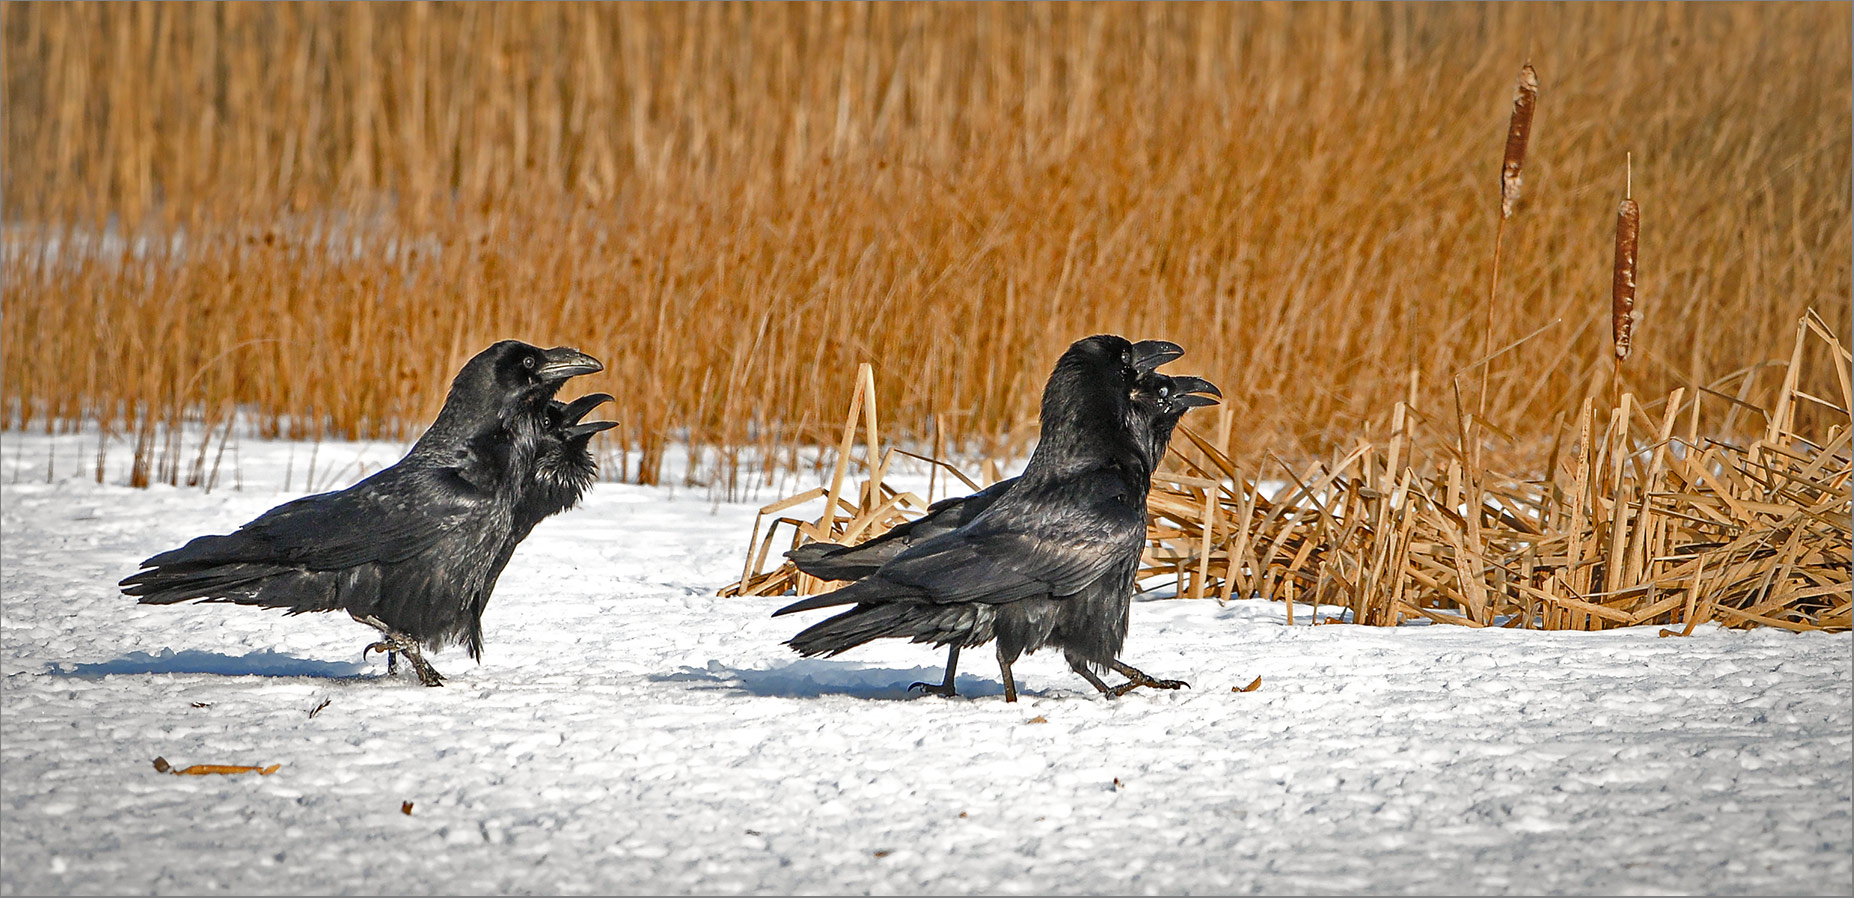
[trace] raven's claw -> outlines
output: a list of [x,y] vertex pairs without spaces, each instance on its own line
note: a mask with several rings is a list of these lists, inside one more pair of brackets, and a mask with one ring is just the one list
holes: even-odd
[[1134,689],[1142,687],[1170,690],[1189,688],[1189,684],[1181,680],[1167,680],[1154,678],[1137,669],[1116,660],[1110,665],[1112,669],[1128,677],[1128,682],[1107,691],[1110,697],[1118,697],[1126,694]]
[[396,674],[398,655],[403,654],[412,666],[422,685],[429,687],[443,686],[443,677],[423,658],[417,642],[404,634],[392,629],[371,615],[365,617],[356,615],[356,620],[374,627],[382,632],[382,640],[368,645],[363,651],[363,655],[372,652],[387,652],[389,674]]

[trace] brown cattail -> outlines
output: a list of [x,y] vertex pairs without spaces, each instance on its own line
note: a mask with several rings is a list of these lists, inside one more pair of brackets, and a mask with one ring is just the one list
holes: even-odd
[[1635,309],[1637,252],[1640,220],[1639,207],[1632,198],[1626,198],[1619,204],[1613,274],[1612,319],[1614,350],[1618,363],[1630,355],[1633,327],[1639,316]]
[[1535,70],[1529,63],[1524,65],[1517,79],[1513,111],[1510,121],[1501,176],[1502,218],[1510,217],[1514,205],[1520,196],[1522,183],[1521,174],[1528,144],[1538,91],[1538,82]]

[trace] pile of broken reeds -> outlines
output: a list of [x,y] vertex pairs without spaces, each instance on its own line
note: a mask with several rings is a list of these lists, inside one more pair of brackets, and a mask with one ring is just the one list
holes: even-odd
[[[1394,408],[1388,440],[1362,440],[1336,460],[1286,472],[1287,482],[1271,496],[1210,439],[1183,427],[1168,470],[1156,476],[1148,502],[1150,543],[1141,578],[1170,577],[1180,598],[1269,598],[1344,607],[1349,622],[1391,626],[1415,619],[1476,626],[1587,630],[1648,624],[1678,627],[1682,636],[1704,622],[1801,630],[1850,628],[1850,414],[1854,409],[1849,350],[1812,312],[1800,321],[1783,385],[1764,408],[1709,387],[1644,404],[1625,392],[1605,418],[1589,399],[1565,440],[1555,442],[1543,478],[1528,479],[1480,467],[1459,440],[1402,402]],[[807,594],[831,587],[799,574],[788,562],[763,570],[785,524],[790,546],[817,539],[853,543],[874,537],[926,507],[919,497],[882,485],[891,454],[878,452],[871,375],[864,368],[830,484],[763,508],[762,519],[823,496],[830,510],[815,520],[778,517],[763,536],[757,524],[742,579],[724,595]],[[1825,351],[1842,390],[1838,403],[1797,389],[1805,362]],[[1840,419],[1823,433],[1798,432],[1796,410],[1805,403],[1827,407]],[[863,416],[866,479],[852,491],[844,488],[859,414]],[[1750,409],[1766,419],[1762,434],[1742,445],[1729,440],[1729,423]],[[1727,422],[1704,421],[1707,399],[1726,410]]]
[[[897,449],[880,452],[873,368],[865,363],[858,368],[856,384],[829,485],[816,487],[762,507],[750,537],[747,561],[740,581],[720,591],[723,596],[780,595],[794,589],[803,595],[823,591],[824,582],[804,574],[787,560],[770,570],[763,569],[784,528],[790,528],[784,550],[812,541],[855,543],[878,536],[911,518],[910,513],[924,513],[929,504],[913,492],[899,492],[882,482]],[[863,432],[865,450],[861,465],[869,476],[846,494],[845,488],[859,424]],[[785,514],[792,509],[823,497],[827,511],[813,522]],[[934,461],[976,491],[980,486],[950,465]],[[765,524],[767,515],[775,515],[770,525]]]
[[[1701,436],[1702,399],[1717,396],[1741,412],[1746,403],[1712,390],[1680,391],[1646,406],[1626,392],[1605,419],[1587,399],[1566,448],[1554,445],[1544,479],[1528,479],[1477,467],[1457,443],[1429,437],[1421,415],[1398,403],[1387,442],[1363,440],[1341,458],[1294,472],[1276,498],[1268,499],[1212,444],[1192,432],[1184,475],[1156,479],[1149,503],[1155,546],[1145,573],[1175,575],[1180,596],[1254,596],[1345,607],[1354,623],[1389,625],[1415,618],[1466,625],[1585,630],[1645,624],[1679,625],[1682,636],[1706,621],[1797,630],[1850,628],[1850,447],[1847,417],[1854,406],[1848,351],[1813,312],[1801,320],[1784,384],[1767,409],[1763,434],[1745,445]],[[1796,387],[1811,342],[1827,350],[1843,392],[1837,404]],[[1842,420],[1822,433],[1797,432],[1795,410],[1804,402],[1837,410]]]

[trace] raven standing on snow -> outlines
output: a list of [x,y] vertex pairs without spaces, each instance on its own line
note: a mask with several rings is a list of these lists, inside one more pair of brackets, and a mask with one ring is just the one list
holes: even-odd
[[603,370],[597,359],[566,347],[544,350],[513,340],[497,343],[471,359],[455,377],[441,413],[403,460],[344,490],[307,497],[274,508],[229,535],[202,537],[142,562],[145,569],[121,582],[123,591],[150,605],[199,600],[284,608],[290,614],[341,609],[384,635],[367,649],[388,652],[389,666],[403,652],[424,686],[442,685],[442,679],[420,652],[462,642],[476,660],[482,651],[481,616],[498,577],[518,544],[543,518],[572,507],[597,474],[589,438],[614,422],[579,423],[588,412],[612,397],[597,393],[566,404],[552,398],[568,378]]
[[[798,633],[788,644],[805,656],[839,653],[877,638],[898,637],[950,647],[945,682],[927,690],[951,696],[959,648],[995,640],[1007,702],[1017,700],[1011,666],[1020,655],[1046,645],[1062,647],[1072,669],[1110,698],[1142,686],[1175,689],[1187,684],[1153,678],[1119,660],[1146,529],[1145,501],[1151,477],[1180,416],[1191,407],[1214,404],[1215,386],[1198,378],[1168,378],[1153,369],[1183,354],[1177,345],[1160,340],[1131,344],[1119,337],[1103,334],[1075,342],[1059,361],[1043,395],[1040,441],[1022,476],[957,502],[946,502],[893,539],[837,553],[828,548],[794,557],[836,578],[856,575],[860,566],[878,565],[848,587],[781,608],[776,615],[852,603],[856,607]],[[1109,668],[1129,680],[1110,689],[1095,672]]]
[[[972,495],[944,499],[931,505],[923,517],[902,524],[867,542],[851,546],[825,542],[809,543],[785,553],[799,570],[818,579],[837,581],[856,580],[875,572],[880,566],[921,542],[953,531],[972,521],[1018,483],[1015,477],[1000,481]],[[1151,423],[1150,458],[1161,459],[1183,414],[1191,408],[1214,404],[1221,393],[1213,383],[1191,376],[1172,377],[1154,372],[1142,373],[1133,399]],[[911,687],[946,696],[955,695],[954,679],[961,647],[956,641],[949,649],[945,676],[941,684],[915,683]]]

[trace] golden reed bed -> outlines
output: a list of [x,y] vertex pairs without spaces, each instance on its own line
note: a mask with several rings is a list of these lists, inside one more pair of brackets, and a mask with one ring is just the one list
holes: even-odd
[[[1635,358],[1619,373],[1640,397],[1720,383],[1768,397],[1805,309],[1842,335],[1850,322],[1850,15],[1848,5],[976,5],[52,4],[0,4],[5,279],[0,284],[0,394],[6,427],[104,426],[139,437],[145,479],[188,481],[207,455],[164,424],[224,435],[237,409],[266,434],[405,437],[432,414],[456,365],[496,337],[575,344],[611,363],[586,386],[619,395],[625,479],[656,481],[664,445],[687,440],[705,471],[790,464],[789,446],[828,443],[847,396],[844,373],[869,362],[888,425],[902,439],[985,457],[1019,446],[1049,362],[1075,337],[1101,330],[1184,342],[1190,370],[1223,385],[1234,420],[1220,449],[1252,471],[1272,453],[1301,463],[1349,448],[1393,408],[1453,410],[1458,386],[1490,434],[1486,462],[1539,470],[1554,420],[1618,393],[1607,357],[1608,227],[1631,151],[1643,229]],[[1522,198],[1509,221],[1491,206],[1513,73],[1530,59],[1541,83]],[[1815,366],[1799,389],[1833,396],[1833,379]],[[1798,426],[1817,427],[1838,413],[1805,405]],[[1500,222],[1499,302],[1487,301]]]

